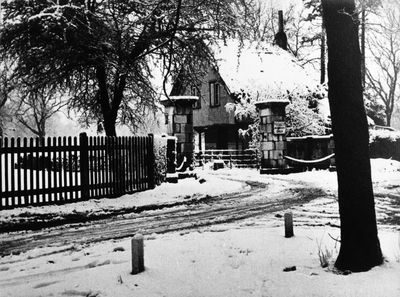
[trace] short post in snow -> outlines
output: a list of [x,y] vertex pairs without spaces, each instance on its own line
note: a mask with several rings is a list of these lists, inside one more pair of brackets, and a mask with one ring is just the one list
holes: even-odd
[[284,214],[285,233],[285,237],[288,238],[292,237],[294,236],[293,227],[293,216],[291,212],[289,212]]
[[132,256],[132,274],[134,275],[140,273],[144,271],[144,242],[143,235],[139,234],[137,234],[132,238],[131,242]]

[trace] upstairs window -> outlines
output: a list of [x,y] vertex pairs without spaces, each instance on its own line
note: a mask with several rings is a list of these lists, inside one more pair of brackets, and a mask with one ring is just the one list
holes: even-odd
[[197,96],[198,98],[198,99],[194,104],[193,108],[197,109],[201,108],[201,96],[200,89],[198,87],[194,86],[192,86],[191,89],[191,96]]
[[219,106],[220,104],[220,84],[216,82],[211,82],[209,83],[210,101],[210,106]]

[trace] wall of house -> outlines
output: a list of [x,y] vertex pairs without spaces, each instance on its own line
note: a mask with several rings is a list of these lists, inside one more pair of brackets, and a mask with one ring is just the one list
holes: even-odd
[[[201,108],[197,109],[195,108],[193,112],[193,123],[195,127],[203,127],[212,125],[227,124],[235,124],[235,119],[233,114],[226,111],[225,106],[228,102],[233,102],[218,75],[215,70],[210,70],[203,82],[201,88],[200,101],[201,99]],[[214,107],[210,106],[210,100],[209,83],[214,81],[221,83],[220,92],[220,102],[219,106]],[[190,93],[190,88],[187,89],[187,95],[191,94]]]

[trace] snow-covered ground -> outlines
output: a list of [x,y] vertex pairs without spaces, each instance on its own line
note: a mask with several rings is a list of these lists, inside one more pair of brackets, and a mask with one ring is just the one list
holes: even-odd
[[[375,268],[368,272],[348,275],[338,275],[330,268],[321,268],[317,250],[330,251],[335,258],[339,246],[328,236],[337,237],[339,229],[315,227],[295,229],[295,237],[288,239],[283,237],[283,227],[259,223],[255,220],[250,220],[239,224],[217,226],[189,233],[176,233],[150,236],[145,239],[145,272],[137,275],[131,275],[130,240],[110,241],[86,247],[79,247],[75,250],[41,257],[35,257],[36,250],[22,255],[3,258],[0,268],[0,280],[1,296],[183,296],[347,296],[399,296],[400,290],[399,235],[392,232],[380,231],[380,237],[383,251],[387,261],[384,265]],[[296,266],[296,271],[284,272],[283,268]]]
[[[247,187],[245,183],[234,181],[223,180],[217,177],[207,177],[204,173],[200,173],[197,180],[192,178],[180,180],[178,184],[164,183],[152,190],[145,191],[123,196],[118,198],[91,199],[91,200],[61,205],[50,205],[35,207],[26,207],[0,211],[0,226],[6,224],[17,224],[21,222],[27,223],[30,220],[34,220],[38,216],[51,214],[54,219],[60,219],[71,214],[96,217],[108,213],[118,212],[124,209],[130,209],[139,208],[144,206],[157,205],[157,206],[174,204],[191,200],[201,199],[207,197],[207,195],[219,195],[228,193],[239,192]],[[202,178],[206,182],[199,183]],[[46,215],[47,220],[51,219]]]
[[[328,225],[340,227],[337,197],[337,177],[336,172],[330,172],[326,170],[317,170],[285,175],[275,175],[271,176],[259,175],[256,170],[248,169],[224,169],[214,173],[218,176],[222,175],[235,178],[235,180],[254,181],[269,183],[268,191],[279,190],[279,184],[275,181],[279,180],[292,182],[323,189],[327,195],[303,205],[296,206],[290,209],[293,213],[297,220],[297,224],[308,225]],[[377,218],[384,227],[400,230],[400,162],[394,160],[380,159],[371,159],[371,168]],[[392,223],[397,221],[397,225]]]
[[[183,180],[176,184],[166,184],[154,190],[107,201],[107,199],[87,204],[76,203],[75,207],[88,210],[94,207],[104,208],[111,207],[119,202],[129,203],[142,195],[156,203],[189,197],[197,190],[199,195],[205,195],[207,186],[212,194],[243,189],[243,184],[220,177],[262,182],[268,185],[267,191],[279,191],[279,180],[287,180],[321,188],[333,194],[331,198],[324,197],[289,209],[294,212],[295,238],[284,238],[283,219],[275,213],[227,224],[199,228],[195,230],[149,235],[145,237],[145,272],[131,276],[130,239],[112,240],[89,245],[76,245],[72,250],[67,241],[64,247],[43,247],[20,254],[0,258],[0,296],[383,296],[400,296],[400,233],[393,226],[379,225],[379,235],[386,263],[367,272],[342,275],[335,272],[332,265],[339,249],[339,243],[331,238],[338,238],[340,230],[337,226],[337,203],[334,197],[336,190],[336,173],[326,171],[316,171],[280,176],[261,176],[254,170],[234,169],[217,171],[212,174],[206,170],[201,173],[208,181],[197,188],[198,181],[193,179]],[[400,163],[388,160],[372,160],[374,187],[380,201],[400,196]],[[323,269],[319,262],[318,250],[330,255],[331,265]],[[392,211],[399,213],[399,209],[390,204],[385,209],[384,203],[378,202],[377,215]],[[285,272],[285,268],[294,266],[296,270]],[[50,210],[59,210],[57,205]],[[73,207],[73,203],[64,207]]]

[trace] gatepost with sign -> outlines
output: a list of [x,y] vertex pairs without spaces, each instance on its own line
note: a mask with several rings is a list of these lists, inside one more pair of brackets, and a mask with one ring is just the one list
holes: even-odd
[[287,145],[286,140],[285,107],[291,102],[287,100],[269,100],[267,101],[257,102],[255,106],[259,109],[261,141],[260,145],[261,163],[260,173],[272,173],[278,170],[283,170],[287,168],[286,160],[282,157],[286,154]]
[[[167,131],[168,135],[177,137],[176,151],[177,165],[181,167],[180,171],[183,171],[193,163],[193,153],[194,149],[193,134],[193,105],[199,98],[196,96],[171,96],[161,101],[161,102],[165,107],[165,123],[167,126]],[[185,158],[187,162],[184,162]]]

